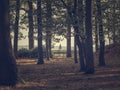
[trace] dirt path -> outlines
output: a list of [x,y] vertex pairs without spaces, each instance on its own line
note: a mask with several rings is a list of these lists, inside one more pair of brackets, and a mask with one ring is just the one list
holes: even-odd
[[79,72],[79,64],[74,64],[73,60],[70,58],[64,59],[54,59],[50,61],[45,61],[45,64],[43,65],[36,65],[36,60],[23,60],[23,59],[18,61],[18,65],[20,81],[17,85],[16,87],[12,88],[7,87],[3,88],[0,88],[0,90],[120,90],[120,66],[118,65],[113,65],[115,66],[109,65],[105,67],[95,67],[95,74],[91,75],[86,75],[82,73],[84,72]]

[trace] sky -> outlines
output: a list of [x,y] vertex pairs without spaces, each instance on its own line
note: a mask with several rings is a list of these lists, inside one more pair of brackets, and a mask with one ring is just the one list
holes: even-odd
[[[28,38],[24,39],[18,41],[18,46],[23,47],[21,48],[26,48],[27,47],[28,49]],[[65,47],[67,44],[66,45],[67,42],[65,38],[64,40],[59,42],[60,43],[55,43],[54,47],[55,45],[55,47],[60,45],[61,43],[61,46]],[[72,36],[71,41],[71,47],[74,47],[74,38]],[[28,32],[24,30],[22,30],[22,32],[23,34],[28,36]],[[35,46],[37,46],[37,40],[34,41]],[[108,44],[108,40],[106,40],[106,46]],[[43,45],[45,45],[45,42],[43,42]],[[12,38],[12,42],[13,44],[13,40]]]
[[[24,46],[28,45],[28,38],[20,40],[18,42],[19,47],[20,46]],[[60,43],[55,43],[55,46],[59,46],[61,43],[62,46],[66,46],[66,39],[62,40],[64,41],[60,41]],[[28,31],[27,33],[28,29],[27,31],[25,30],[21,30],[23,34],[28,36]],[[74,46],[74,38],[72,36],[71,41],[71,46]],[[37,45],[37,41],[35,39],[34,45],[35,43],[35,47]],[[21,14],[24,14],[24,11],[20,11]],[[42,43],[45,44],[45,42]],[[13,44],[13,39],[12,42]]]
[[[20,46],[27,46],[28,44],[28,38],[20,40],[18,42],[19,47]],[[59,46],[61,43],[62,46],[66,46],[66,39],[63,39],[65,40],[58,42],[60,43],[55,43],[55,46]],[[71,41],[71,46],[74,46],[74,38],[72,36]],[[28,32],[24,30],[22,32],[23,34],[28,36]],[[37,40],[36,39],[34,43],[36,47],[37,44]],[[42,43],[45,44],[45,42]],[[12,41],[13,43],[13,40]]]

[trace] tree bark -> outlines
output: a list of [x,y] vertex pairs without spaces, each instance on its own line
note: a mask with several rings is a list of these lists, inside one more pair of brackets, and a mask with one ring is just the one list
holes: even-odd
[[97,7],[98,13],[98,19],[99,23],[98,21],[99,25],[99,35],[100,47],[99,60],[99,66],[105,66],[105,61],[104,54],[105,44],[104,35],[103,26],[102,17],[101,8],[101,4],[100,0],[96,0]]
[[[78,0],[78,14],[79,22],[78,20],[79,24],[78,22],[79,26],[79,31],[81,35],[81,46],[79,47],[81,47],[79,52],[80,62],[80,67],[81,65],[80,71],[85,71],[85,54],[83,44],[85,40],[83,39],[85,39],[85,35],[83,34],[85,34],[84,25],[84,13],[83,0]],[[82,55],[81,56],[81,54],[82,54]]]
[[46,56],[48,61],[51,56],[52,58],[51,51],[52,53],[51,48],[51,37],[52,39],[51,34],[52,36],[51,32],[52,26],[51,28],[52,24],[52,11],[51,4],[51,0],[46,0],[46,6],[47,10],[46,17]]
[[16,3],[16,15],[15,20],[14,33],[14,53],[16,58],[18,58],[18,54],[17,56],[18,52],[18,35],[19,21],[19,16],[20,4],[20,0],[17,0]]
[[73,17],[74,21],[73,19],[74,23],[73,21],[73,26],[75,33],[76,43],[78,47],[79,51],[80,67],[80,71],[84,71],[85,69],[84,57],[82,44],[81,37],[80,29],[79,24],[77,18],[77,3],[78,5],[77,0],[74,0],[74,6],[72,14],[73,12]]
[[86,0],[85,4],[86,3],[85,11],[86,11],[85,23],[86,27],[85,25],[86,33],[86,43],[85,41],[86,47],[86,72],[84,73],[89,74],[93,74],[94,72],[94,62],[93,53],[93,49],[92,44],[93,46],[92,35],[92,29],[91,16],[91,4],[92,0]]
[[77,53],[77,49],[76,40],[76,36],[74,36],[74,62],[77,63],[78,63]]
[[3,12],[1,13],[0,14],[0,86],[3,85],[8,86],[12,86],[16,85],[17,81],[17,69],[14,55],[13,54],[11,42],[10,35],[9,15],[9,0],[0,0],[0,12]]
[[48,61],[50,59],[49,48],[49,33],[50,32],[46,31],[46,57]]
[[37,64],[44,64],[43,55],[43,51],[42,38],[42,17],[41,10],[42,12],[41,5],[41,0],[37,0],[37,16],[38,30],[38,60]]
[[[71,11],[70,9],[69,11],[69,7],[65,4],[64,0],[61,0],[61,1],[67,9],[68,11],[68,13],[70,17],[74,30],[75,36],[76,40],[75,38],[76,42],[77,46],[78,46],[79,52],[80,62],[82,61],[83,63],[84,59],[83,52],[81,40],[80,41],[81,37],[80,39],[81,33],[79,32],[79,28],[77,14],[77,0],[74,0],[74,6],[72,12]],[[85,64],[81,63],[82,64],[84,65],[81,65],[80,66],[81,69],[84,68],[85,66]],[[84,66],[83,68],[82,66],[83,66]],[[81,54],[80,55],[80,53],[81,53]]]
[[67,52],[66,56],[69,57],[71,57],[71,27],[69,15],[67,15]]
[[30,0],[28,0],[29,11],[28,12],[29,26],[29,30],[28,34],[29,40],[29,49],[35,48],[34,47],[34,35],[33,22],[33,8],[32,1]]
[[98,34],[99,36],[98,31],[98,24],[97,15],[96,13],[95,20],[95,49],[97,52],[99,47],[98,46]]

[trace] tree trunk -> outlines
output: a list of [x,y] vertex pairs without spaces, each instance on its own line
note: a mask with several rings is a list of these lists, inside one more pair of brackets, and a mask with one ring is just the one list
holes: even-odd
[[51,37],[52,39],[51,35],[51,31],[52,27],[51,28],[52,24],[52,11],[51,4],[51,0],[46,0],[46,6],[47,10],[46,17],[46,56],[48,61],[51,56],[52,58],[51,51]]
[[71,28],[70,19],[68,15],[67,16],[67,52],[66,56],[69,57],[71,57]]
[[[81,42],[80,46],[81,44],[80,48],[81,47],[79,51],[80,63],[80,67],[81,65],[80,71],[84,71],[85,69],[85,60],[84,62],[85,58],[85,54],[83,46],[83,44],[85,40],[83,39],[85,39],[84,35],[85,37],[84,33],[85,35],[84,26],[84,11],[83,4],[83,0],[78,0],[78,13],[79,17],[78,15],[79,21],[79,31],[81,35]],[[82,55],[81,56],[81,54],[82,54]]]
[[97,15],[95,17],[95,49],[97,52],[99,47],[98,46],[98,26]]
[[49,31],[46,31],[46,57],[48,61],[50,59],[49,48]]
[[43,55],[43,51],[42,38],[42,17],[41,10],[42,12],[41,5],[41,0],[37,0],[37,16],[38,30],[38,64],[44,64]]
[[[79,55],[80,56],[80,61],[84,61],[83,51],[82,51],[82,43],[81,43],[81,40],[80,40],[81,38],[80,38],[81,37],[81,33],[79,32],[78,18],[77,18],[77,0],[74,0],[74,6],[72,11],[72,13],[68,6],[65,4],[64,0],[61,0],[61,1],[67,9],[68,10],[68,14],[69,14],[74,30],[75,33],[75,38],[76,38],[75,40],[76,40],[76,44],[77,44],[79,51],[80,52]],[[84,66],[84,67],[82,67],[80,66],[81,68],[84,68],[85,67],[85,65],[81,65]],[[82,53],[80,54],[80,53]]]
[[9,0],[0,0],[0,12],[3,12],[1,13],[0,14],[0,86],[3,85],[8,86],[12,86],[16,85],[17,81],[17,69],[14,55],[13,54],[11,42],[10,36],[9,17],[8,19],[9,15]]
[[51,46],[52,42],[52,39],[51,41],[52,35],[50,32],[50,36],[49,45],[49,50],[50,58],[53,58],[52,51],[52,44]]
[[74,62],[77,63],[78,63],[77,52],[77,48],[76,41],[76,37],[74,35]]
[[29,49],[35,48],[34,47],[34,35],[33,22],[33,10],[32,1],[30,0],[28,0],[29,11],[28,11],[29,25],[29,30],[28,34],[29,40]]
[[[84,57],[82,44],[79,38],[81,38],[77,35],[75,36],[76,38],[76,43],[78,47],[79,51],[79,55],[80,65],[80,71],[85,71],[85,65],[84,61],[85,57]],[[78,31],[78,29],[74,27],[75,30]]]
[[85,60],[83,47],[81,42],[81,46],[79,47],[81,47],[79,51],[79,55],[80,63],[80,71],[85,71],[86,67],[85,65],[85,61],[83,60]]
[[85,11],[86,11],[85,23],[86,27],[85,25],[86,31],[86,43],[85,41],[86,47],[86,72],[84,73],[89,74],[93,74],[94,72],[94,62],[93,53],[93,49],[92,44],[93,46],[92,37],[92,29],[91,16],[91,4],[92,0],[86,0],[85,4],[86,3]]
[[104,35],[103,28],[102,17],[101,8],[101,4],[100,0],[96,0],[97,7],[98,13],[98,19],[99,23],[98,21],[99,25],[99,35],[100,47],[99,60],[99,66],[105,66],[104,52],[105,46]]
[[73,25],[75,33],[76,44],[77,44],[79,51],[80,67],[80,71],[84,71],[85,69],[84,57],[82,43],[81,38],[81,34],[79,28],[80,30],[79,24],[77,18],[77,0],[75,0],[74,3],[73,15],[75,16],[73,16],[74,20],[74,25]]
[[20,0],[17,0],[16,3],[16,15],[15,19],[14,32],[14,53],[16,58],[18,58],[18,54],[17,56],[18,52],[18,34],[19,20],[19,14],[20,4]]

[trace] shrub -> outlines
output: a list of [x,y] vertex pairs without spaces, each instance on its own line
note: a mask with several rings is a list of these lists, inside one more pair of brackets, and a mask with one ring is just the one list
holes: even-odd
[[[35,48],[34,48],[30,50],[23,48],[18,51],[18,57],[21,58],[38,58],[38,47],[37,47]],[[46,51],[44,47],[43,49],[43,55],[44,59],[45,57],[46,53],[45,55]]]
[[30,51],[28,49],[24,48],[23,48],[19,50],[18,53],[18,57],[21,58],[29,58]]
[[38,56],[38,47],[34,48],[30,50],[29,58],[37,58]]

